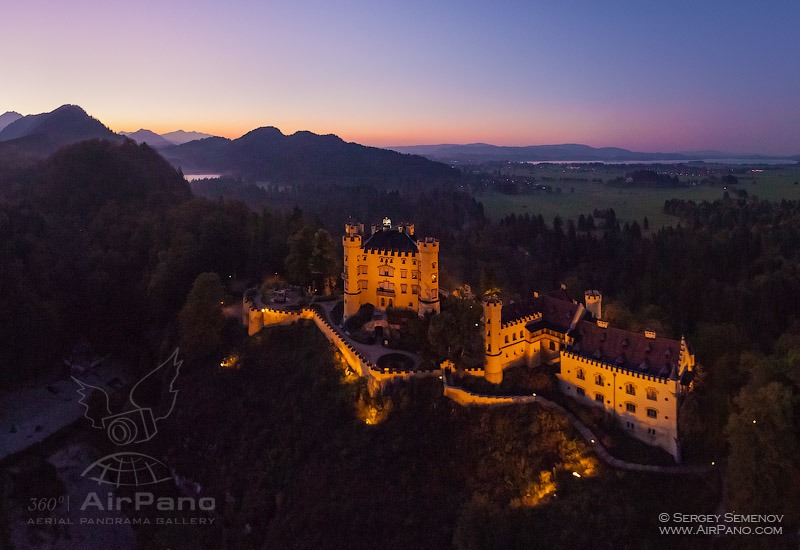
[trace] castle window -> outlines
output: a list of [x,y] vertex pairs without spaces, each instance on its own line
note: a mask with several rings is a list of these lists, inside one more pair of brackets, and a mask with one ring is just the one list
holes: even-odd
[[379,269],[379,275],[382,276],[393,276],[394,274],[394,269],[388,266],[381,266]]
[[358,266],[358,274],[367,274],[368,268],[366,265],[362,265]]
[[625,386],[625,390],[628,395],[632,395],[635,396],[636,394],[635,386],[631,383],[627,383]]
[[435,283],[437,282],[437,276],[438,275],[434,274],[432,276],[432,282]]
[[402,260],[402,265],[405,265],[406,264],[406,260],[404,257]]
[[596,393],[594,398],[596,402],[598,402],[602,404],[605,400],[603,395],[599,393]]
[[636,405],[632,403],[627,403],[625,404],[626,410],[627,412],[636,414]]
[[579,368],[576,371],[576,375],[577,379],[581,380],[585,380],[585,374],[583,369]]
[[412,265],[417,265],[417,260],[415,259],[413,260],[412,261]]
[[596,375],[595,376],[595,384],[600,386],[604,386],[604,380],[602,375],[598,374]]
[[514,333],[513,336],[513,341],[516,341],[517,339],[516,333]]
[[507,344],[509,343],[509,339],[507,334],[505,337],[505,343]]
[[364,280],[360,280],[359,282],[358,280],[358,286],[359,290],[367,290],[368,286],[368,281]]
[[488,344],[487,347],[487,352],[491,353],[492,350],[491,345],[492,344]]
[[652,388],[648,388],[646,391],[648,401],[649,400],[657,401],[657,392],[656,390]]
[[649,435],[654,436],[656,435],[656,430],[652,428],[648,428],[647,432],[648,432]]
[[412,279],[418,279],[418,273],[420,272],[414,271],[412,271]]
[[585,391],[584,389],[580,387],[576,387],[576,390],[577,394],[581,396],[585,396]]
[[524,332],[522,331],[520,331],[520,337],[521,339],[524,338]]
[[401,278],[407,278],[407,270],[401,270]]
[[401,286],[401,293],[405,294],[406,292],[407,294],[407,286],[409,285],[403,284]]
[[555,351],[556,347],[555,342],[551,341],[549,341],[549,348],[551,351]]
[[412,288],[412,294],[416,294],[415,295],[419,293],[419,286],[413,285]]
[[432,269],[436,269],[436,262],[432,262],[431,267],[432,265]]
[[381,298],[380,300],[380,304],[382,308],[385,307],[385,298]]
[[657,418],[658,414],[656,409],[648,408],[646,412],[647,412],[647,417],[655,419]]

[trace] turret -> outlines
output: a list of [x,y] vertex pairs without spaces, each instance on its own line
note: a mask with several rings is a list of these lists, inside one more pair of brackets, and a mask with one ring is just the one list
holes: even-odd
[[356,297],[361,293],[358,281],[358,271],[359,259],[361,255],[362,238],[359,232],[359,225],[352,223],[347,223],[345,227],[345,234],[342,239],[344,251],[344,256],[342,277],[344,284],[344,307],[343,320],[348,318],[356,313],[361,305]]
[[485,360],[484,373],[487,380],[495,384],[499,384],[502,380],[501,332],[501,321],[502,301],[496,297],[492,297],[484,300],[483,304],[484,312],[484,340]]
[[439,313],[440,309],[439,294],[439,243],[438,239],[428,237],[417,242],[419,254],[419,268],[420,273],[419,286],[419,315],[423,316],[428,312]]

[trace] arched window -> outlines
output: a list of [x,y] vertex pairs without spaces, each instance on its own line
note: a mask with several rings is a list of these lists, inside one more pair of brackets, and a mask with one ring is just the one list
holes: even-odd
[[657,401],[658,395],[657,396],[657,391],[653,388],[648,388],[646,391],[647,399],[650,400]]
[[576,371],[576,375],[577,379],[581,380],[585,380],[585,374],[583,369],[582,368],[578,368]]
[[602,375],[601,374],[597,374],[595,377],[595,384],[600,386],[604,386],[604,379]]
[[636,390],[635,386],[631,383],[627,383],[626,385],[625,383],[625,388],[626,394],[634,396],[636,395]]

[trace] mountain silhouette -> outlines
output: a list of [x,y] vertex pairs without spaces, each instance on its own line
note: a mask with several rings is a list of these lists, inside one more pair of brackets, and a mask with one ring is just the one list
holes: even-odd
[[594,161],[599,162],[628,161],[693,160],[695,157],[677,153],[649,153],[635,152],[621,148],[609,147],[597,148],[580,144],[541,145],[516,147],[510,146],[499,146],[482,143],[458,145],[454,144],[404,146],[389,147],[389,149],[400,152],[421,155],[427,158],[443,162],[474,163],[501,161],[533,162],[560,161]]
[[177,130],[160,136],[174,144],[181,144],[201,139],[209,138],[214,136],[204,133],[192,131]]
[[91,139],[103,139],[119,143],[125,138],[113,132],[96,119],[90,116],[80,107],[73,105],[65,105],[51,112],[22,117],[7,125],[0,133],[0,152],[12,150],[17,154],[33,157],[48,155],[64,146]]
[[185,173],[224,173],[265,182],[285,184],[362,184],[409,185],[457,178],[459,173],[450,167],[418,156],[346,142],[334,135],[319,135],[304,130],[287,136],[275,127],[263,127],[254,130],[235,140],[216,137],[207,138],[162,150],[162,154],[175,165],[181,167]]
[[145,129],[141,129],[135,132],[122,132],[122,134],[140,144],[142,143],[146,143],[150,146],[156,149],[160,149],[176,145],[177,142],[173,142],[150,130]]
[[22,118],[22,115],[16,112],[12,111],[8,111],[0,116],[0,131],[2,131],[5,127],[19,119]]

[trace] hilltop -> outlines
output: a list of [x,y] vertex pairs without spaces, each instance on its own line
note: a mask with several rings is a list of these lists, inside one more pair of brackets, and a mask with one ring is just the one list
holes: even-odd
[[162,154],[172,163],[187,172],[223,173],[269,183],[298,185],[305,184],[389,184],[410,185],[455,179],[460,174],[450,167],[418,156],[346,142],[334,135],[320,135],[304,131],[285,136],[279,129],[272,127],[261,127],[233,140],[217,137],[206,138],[163,150]]
[[19,119],[24,116],[14,111],[8,111],[1,115],[0,116],[0,131],[2,131],[5,127]]
[[103,139],[113,142],[121,142],[124,138],[113,132],[99,121],[86,113],[81,107],[74,105],[64,105],[51,112],[21,117],[12,122],[0,131],[0,159],[4,156],[21,156],[42,158],[65,146],[81,141],[96,139]]

